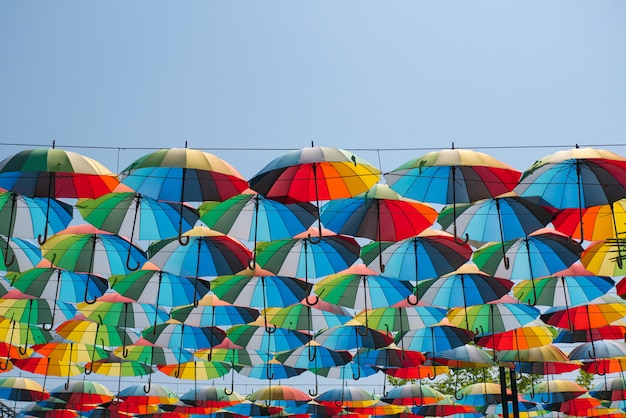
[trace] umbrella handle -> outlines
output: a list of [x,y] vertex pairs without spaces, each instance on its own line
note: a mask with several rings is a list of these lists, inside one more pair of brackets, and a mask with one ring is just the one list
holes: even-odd
[[85,366],[84,374],[87,375],[91,374],[93,371],[93,361],[88,363],[89,365],[89,367]]
[[4,370],[3,371],[8,369],[8,365],[10,360],[9,361],[9,357],[7,357],[6,362],[2,363],[0,363],[0,370]]
[[272,380],[274,379],[275,375],[273,371],[270,371],[270,367],[268,363],[268,367],[266,367],[266,375],[267,379],[271,381]]
[[[227,395],[232,395],[234,392],[234,370],[232,370],[231,373],[231,387],[230,389],[224,388],[224,393]],[[232,366],[232,363],[231,364]]]
[[184,236],[184,240],[182,235],[179,230],[178,238],[178,241],[181,246],[185,246],[189,244],[190,238],[189,236]]
[[369,334],[369,328],[366,326],[362,327],[366,330],[363,332],[361,332],[360,327],[357,326],[356,329],[356,331],[360,336],[365,337]]
[[151,389],[151,379],[149,379],[147,384],[145,385],[144,385],[143,389],[145,393],[150,393]]
[[139,269],[140,265],[140,261],[136,261],[136,265],[135,266],[131,266],[130,264],[131,256],[132,243],[130,243],[129,248],[126,259],[126,265],[127,269],[131,271],[135,271]]
[[355,375],[353,370],[353,380],[355,380],[355,381],[360,379],[361,377],[361,370],[359,366],[357,369],[357,374]]
[[122,355],[124,358],[128,358],[127,357],[129,353],[129,350],[125,344],[122,348]]
[[267,322],[267,318],[263,317],[265,318],[265,330],[268,334],[272,334],[276,332],[277,328],[276,325],[271,325]]
[[248,267],[250,270],[254,270],[256,266],[256,260],[254,255],[253,257],[248,260]]
[[456,235],[456,229],[454,232],[454,239],[456,244],[461,245],[465,245],[468,243],[469,239],[469,235],[466,233],[464,238],[461,239],[461,238]]
[[315,361],[316,357],[316,349],[314,346],[312,351],[311,349],[311,346],[309,344],[308,351],[308,358],[310,362],[311,362]]
[[8,257],[8,242],[7,244],[7,250],[5,251],[4,258],[4,262],[6,267],[7,267],[13,264],[15,260],[15,255],[13,254],[11,254],[10,260]]
[[321,227],[321,223],[319,227],[320,235],[319,237],[312,237],[311,234],[308,234],[307,238],[306,238],[308,242],[315,245],[321,243],[322,239],[321,234],[322,234]]
[[311,306],[312,306],[316,305],[319,301],[319,296],[315,295],[312,296],[315,298],[313,303],[309,299],[309,297],[312,295],[307,295],[306,298],[306,303]]
[[455,384],[454,397],[455,399],[460,401],[460,400],[464,399],[465,395],[463,394],[461,394],[460,398],[458,395],[458,389],[459,391],[458,384],[458,378],[459,372],[457,368],[455,375]]
[[309,396],[316,397],[318,394],[318,376],[316,372],[315,375],[315,389],[313,390],[309,389],[308,392],[311,395]]
[[[406,300],[408,304],[413,306],[417,306],[419,303],[418,297],[416,295],[412,293],[413,294],[409,294],[406,298]],[[415,296],[415,301],[414,303],[411,297],[411,296]]]
[[48,224],[46,223],[43,236],[40,234],[38,234],[38,238],[37,239],[39,244],[42,245],[47,241],[48,235]]
[[44,323],[42,326],[43,330],[47,331],[51,331],[54,327],[54,317],[52,317],[52,320],[50,324],[48,324]]
[[334,402],[336,406],[341,408],[342,407],[343,407],[344,402],[341,400],[338,400],[334,401]]

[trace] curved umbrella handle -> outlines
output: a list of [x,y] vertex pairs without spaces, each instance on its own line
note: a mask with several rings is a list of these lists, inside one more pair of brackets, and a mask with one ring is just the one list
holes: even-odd
[[127,269],[131,271],[135,271],[139,269],[140,265],[140,261],[136,261],[136,265],[135,266],[131,266],[130,263],[131,257],[132,243],[130,243],[129,248],[126,259],[126,265]]
[[[308,352],[308,360],[311,362],[315,361],[316,357],[316,347],[311,348],[310,344],[309,343]],[[311,354],[312,352],[312,356]]]
[[320,207],[319,198],[319,193],[317,183],[317,166],[314,162],[312,165],[313,177],[315,186],[316,202],[317,217],[318,229],[318,237],[313,237],[309,233],[306,239],[309,243],[313,244],[317,244],[321,243],[322,239],[322,227],[320,217],[320,212],[319,205]]
[[369,335],[369,327],[365,326],[362,327],[365,329],[363,333],[358,325],[356,328],[356,331],[360,336],[365,337],[368,335]]
[[[406,298],[406,300],[409,305],[416,306],[419,304],[419,299],[417,295],[418,294],[410,293]],[[412,300],[411,296],[415,296],[415,301]],[[416,290],[417,292],[417,288],[416,286]]]
[[37,239],[39,244],[42,245],[47,241],[48,235],[49,211],[50,213],[50,195],[52,187],[52,179],[55,175],[51,175],[50,177],[49,175],[49,194],[47,200],[46,216],[45,220],[44,229],[44,235],[38,234],[38,238]]
[[186,246],[189,244],[190,238],[189,236],[184,236],[179,232],[178,237],[178,241],[181,246]]
[[146,385],[143,386],[143,389],[145,393],[150,393],[151,389],[151,379],[149,379]]
[[9,361],[9,357],[7,357],[6,360],[6,362],[2,363],[0,363],[0,370],[4,370],[3,371],[8,369],[8,365],[10,360]]
[[88,375],[92,373],[93,371],[93,361],[92,361],[88,363],[89,365],[89,367],[86,366],[84,372],[85,375]]
[[232,395],[234,392],[234,361],[232,361],[231,364],[231,387],[230,389],[224,388],[224,393],[227,395]]
[[10,260],[8,257],[8,251],[9,247],[8,244],[8,240],[7,243],[7,249],[5,250],[4,257],[3,256],[5,265],[7,268],[15,262],[15,255],[13,254],[11,254]]
[[309,389],[308,392],[311,397],[316,397],[318,395],[318,391],[317,387],[313,390]]
[[355,381],[360,379],[361,377],[361,371],[360,367],[357,367],[357,374],[355,375],[353,370],[353,380],[355,380]]
[[[312,306],[316,305],[319,301],[320,300],[319,296],[315,295],[307,295],[306,298],[306,303],[311,306]],[[312,296],[315,298],[313,303],[308,298]]]
[[43,330],[47,331],[51,331],[54,327],[54,322],[55,324],[54,318],[54,314],[52,317],[52,320],[50,324],[45,324],[47,323],[42,324],[42,326]]
[[88,292],[89,286],[90,274],[88,273],[85,287],[84,296],[84,302],[89,305],[90,305],[94,304],[97,300],[97,296],[93,297],[95,298],[91,300],[88,299]]
[[253,257],[248,260],[248,267],[250,270],[254,270],[256,267],[256,253],[253,253]]
[[275,375],[273,371],[270,371],[270,367],[271,367],[268,363],[268,366],[266,368],[266,375],[267,379],[271,381],[272,380],[275,378]]

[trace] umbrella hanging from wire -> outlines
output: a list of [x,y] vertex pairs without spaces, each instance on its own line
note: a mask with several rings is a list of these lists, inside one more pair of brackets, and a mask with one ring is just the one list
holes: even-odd
[[34,267],[41,259],[41,252],[38,247],[27,240],[14,237],[10,239],[0,235],[0,251],[2,252],[2,256],[0,259],[0,271],[19,272],[27,270]]
[[410,238],[397,242],[383,242],[381,252],[378,243],[371,243],[364,246],[361,251],[361,258],[367,266],[378,272],[383,269],[379,268],[384,265],[385,275],[400,278],[413,278],[415,282],[414,288],[415,298],[408,297],[408,301],[414,306],[419,302],[417,291],[419,280],[434,278],[452,272],[468,261],[473,253],[469,245],[458,245],[450,234],[444,232],[427,229],[418,236]]
[[178,239],[181,245],[186,245],[190,240],[182,235],[184,218],[183,202],[222,201],[239,194],[249,187],[247,182],[235,168],[225,161],[212,154],[194,149],[188,149],[185,142],[185,148],[175,148],[158,150],[143,156],[133,162],[119,174],[121,181],[135,191],[154,199],[179,203],[180,215],[179,213]]
[[257,193],[244,193],[228,199],[223,202],[205,202],[198,209],[201,221],[212,229],[253,243],[253,254],[249,267],[253,268],[256,261],[256,249],[258,241],[270,241],[290,238],[307,230],[314,223],[316,207],[307,202],[295,203],[286,205],[277,201],[268,199]]
[[[428,153],[420,157],[411,160],[383,175],[391,188],[403,196],[420,201],[429,203],[452,204],[453,219],[456,219],[456,203],[469,203],[479,200],[494,197],[511,191],[517,184],[521,173],[509,166],[486,154],[466,149],[455,149],[452,143],[452,148]],[[456,222],[453,221],[453,234],[456,242],[467,243],[468,236],[461,242],[457,232]]]
[[[579,240],[596,241],[604,240],[609,238],[614,239],[618,239],[626,232],[626,228],[619,228],[626,223],[626,199],[621,199],[608,204],[586,207],[582,209],[582,218],[578,208],[568,208],[559,210],[555,215],[552,223],[556,230]],[[584,236],[580,235],[581,227],[581,223],[584,225],[583,230]]]
[[56,149],[54,140],[52,148],[39,148],[24,150],[6,158],[0,164],[0,187],[10,191],[30,197],[41,197],[47,199],[46,212],[43,235],[38,235],[39,244],[43,244],[47,240],[50,212],[52,205],[51,201],[55,198],[77,198],[90,197],[94,198],[110,192],[119,184],[118,177],[97,161],[74,152]]

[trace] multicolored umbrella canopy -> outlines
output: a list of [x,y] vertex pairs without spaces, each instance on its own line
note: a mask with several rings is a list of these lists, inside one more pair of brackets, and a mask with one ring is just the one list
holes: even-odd
[[169,322],[146,328],[142,332],[142,337],[157,346],[173,348],[178,348],[194,350],[213,347],[222,342],[227,334],[221,329],[217,327],[196,327],[178,323]]
[[427,328],[412,329],[403,334],[398,334],[395,339],[396,344],[403,347],[408,350],[424,352],[428,352],[432,356],[437,356],[440,352],[462,346],[471,341],[473,337],[472,333],[464,329],[449,325],[435,325]]
[[405,385],[395,387],[389,390],[389,391],[383,399],[387,402],[397,405],[403,405],[408,406],[435,403],[445,398],[444,394],[433,388],[420,382],[416,383],[409,383]]
[[236,169],[225,161],[214,155],[200,150],[185,148],[171,148],[158,150],[145,155],[134,161],[120,173],[120,178],[123,183],[135,191],[155,199],[173,202],[184,202],[223,201],[244,191],[248,186],[246,181]]
[[384,184],[376,184],[370,190],[350,198],[329,200],[321,209],[320,218],[323,224],[328,228],[340,234],[362,237],[378,241],[396,241],[415,236],[434,223],[437,217],[437,212],[432,207],[419,202],[404,198]]
[[561,379],[556,379],[554,380],[550,380],[536,384],[532,389],[532,392],[526,394],[525,397],[529,400],[544,403],[561,403],[587,393],[586,389],[574,382]]
[[228,364],[216,361],[188,361],[190,362],[162,365],[157,366],[161,372],[165,374],[179,379],[199,381],[214,379],[223,376],[229,372],[230,368]]
[[7,377],[5,378],[0,378],[0,399],[4,399],[14,401],[38,401],[48,399],[50,395],[43,386],[34,380],[22,377]]
[[9,238],[0,235],[0,252],[2,253],[2,257],[0,257],[0,271],[21,272],[35,267],[35,266],[41,259],[41,251],[37,246],[26,240],[18,238]]
[[125,328],[141,329],[157,323],[163,323],[171,317],[165,311],[150,303],[138,303],[114,293],[109,293],[92,304],[82,303],[78,304],[78,309],[87,319],[104,324]]
[[552,343],[557,333],[554,328],[536,323],[532,323],[525,326],[507,331],[483,336],[476,339],[475,342],[479,346],[496,350],[523,350],[546,345]]
[[488,303],[474,305],[464,308],[454,308],[449,311],[447,317],[450,324],[467,330],[474,333],[479,336],[505,332],[513,329],[520,328],[538,319],[540,312],[538,309],[528,305],[511,303]]
[[286,203],[295,202],[308,202],[351,197],[368,190],[380,180],[380,171],[369,163],[351,152],[337,148],[314,146],[292,151],[275,159],[269,163],[249,180],[250,187],[265,197]]
[[[556,230],[577,239],[583,239],[589,241],[598,241],[610,238],[618,238],[625,230],[624,225],[626,221],[626,199],[621,199],[608,204],[588,207],[584,208],[580,211],[576,208],[561,209],[556,213],[552,222]],[[580,229],[581,220],[584,226],[583,230],[584,236],[580,235],[581,227]]]
[[83,219],[97,228],[115,234],[127,237],[131,240],[137,239],[142,240],[157,240],[177,236],[179,232],[191,229],[199,218],[197,211],[188,206],[177,203],[159,201],[135,192],[116,192],[107,194],[96,199],[81,199],[75,204]]
[[238,325],[228,328],[227,333],[228,337],[232,343],[250,350],[259,350],[268,353],[273,353],[295,349],[310,341],[310,336],[305,333],[284,328],[275,327],[269,328],[259,319],[251,324]]
[[344,308],[320,301],[316,304],[312,306],[303,301],[283,308],[268,308],[263,311],[264,316],[268,322],[277,326],[294,330],[307,331],[323,329],[341,325],[352,319],[352,315]]
[[343,325],[319,331],[315,336],[313,340],[326,347],[335,350],[350,350],[364,347],[371,348],[381,348],[386,346],[393,342],[393,338],[387,335],[360,324],[352,319]]
[[381,308],[375,308],[368,311],[363,311],[354,316],[354,320],[373,329],[390,333],[401,332],[416,328],[423,328],[435,325],[445,318],[447,311],[444,309],[431,306],[420,305],[416,306],[404,306]]
[[182,306],[172,309],[170,318],[189,325],[201,327],[208,326],[229,326],[248,323],[256,320],[260,314],[258,310],[242,306],[236,306],[221,300],[215,295],[210,294],[205,296],[198,302],[198,306],[190,305]]
[[66,228],[72,220],[73,216],[73,206],[56,199],[50,199],[34,197],[34,198],[12,192],[0,192],[0,234],[10,237],[31,238],[36,238],[42,235],[47,228],[50,233],[54,234]]
[[281,352],[276,354],[276,360],[285,365],[296,368],[300,368],[309,370],[313,369],[333,367],[341,366],[346,364],[352,360],[352,355],[347,351],[330,349],[321,345],[315,341],[310,341],[304,345],[292,350]]

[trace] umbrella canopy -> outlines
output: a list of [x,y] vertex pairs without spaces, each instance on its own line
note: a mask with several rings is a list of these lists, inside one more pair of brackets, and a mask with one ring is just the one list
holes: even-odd
[[321,345],[315,341],[311,341],[302,346],[288,351],[276,353],[276,360],[287,366],[311,370],[319,368],[335,367],[347,364],[352,359],[352,355],[346,351],[338,351],[330,349]]
[[46,376],[53,376],[64,377],[75,376],[83,373],[84,369],[82,366],[68,362],[44,357],[31,357],[26,359],[14,360],[14,366],[24,371],[25,371]]
[[90,410],[95,405],[111,402],[115,396],[107,387],[97,382],[84,380],[71,381],[67,386],[63,385],[56,387],[49,392],[52,397],[66,402],[68,408],[83,410]]
[[622,377],[618,377],[612,379],[606,380],[600,383],[595,386],[589,391],[589,395],[602,400],[608,400],[613,401],[622,400],[626,399],[626,378]]
[[57,334],[70,341],[87,344],[92,346],[111,347],[123,346],[131,343],[137,339],[121,328],[88,320],[76,319],[71,319],[60,324],[56,329]]
[[170,317],[166,312],[151,304],[132,302],[132,300],[124,298],[115,293],[109,293],[92,304],[82,303],[78,304],[79,311],[88,319],[97,322],[118,327],[139,329],[144,328],[156,323],[161,323],[167,321]]
[[552,343],[557,333],[554,328],[543,325],[538,325],[538,323],[531,323],[525,326],[507,331],[483,336],[476,339],[475,342],[479,346],[496,350],[522,350],[541,346]]
[[205,386],[203,387],[191,389],[180,397],[180,401],[184,402],[190,405],[211,408],[220,408],[238,403],[244,400],[246,398],[235,392],[229,393],[228,389],[214,386]]
[[190,361],[190,362],[162,365],[158,366],[159,370],[166,375],[181,379],[198,381],[199,380],[211,380],[225,375],[230,371],[230,366],[224,363],[216,361]]
[[574,371],[580,368],[582,363],[578,361],[572,361],[563,351],[553,344],[546,345],[520,350],[498,351],[498,360],[503,361],[515,362],[517,370],[522,373],[545,375],[552,374],[557,374]]
[[155,199],[173,202],[185,202],[222,201],[240,193],[248,187],[247,182],[235,168],[225,161],[214,155],[200,150],[185,148],[158,149],[135,160],[119,174],[121,181],[135,191]]
[[319,302],[313,306],[309,305],[305,301],[282,308],[269,308],[264,310],[263,313],[268,322],[277,326],[289,329],[305,331],[325,329],[341,325],[352,319],[352,317],[346,309],[323,302]]
[[33,198],[12,192],[0,192],[0,234],[10,237],[35,238],[43,234],[46,228],[52,233],[58,232],[66,228],[73,218],[73,206],[56,199],[49,199],[35,197]]
[[335,148],[313,146],[290,152],[273,160],[253,176],[249,182],[251,188],[266,197],[283,202],[307,202],[351,197],[368,190],[380,180],[380,171],[367,162],[351,152]]
[[275,380],[288,379],[304,373],[305,369],[299,368],[295,368],[288,366],[282,364],[275,359],[270,360],[262,363],[255,364],[251,366],[236,367],[238,370],[239,374],[257,379],[266,380]]
[[152,344],[163,347],[189,349],[194,350],[213,347],[222,342],[227,334],[221,329],[217,327],[196,327],[178,323],[170,323],[168,322],[147,328],[142,331],[142,336]]
[[216,296],[210,294],[205,296],[198,302],[198,306],[191,305],[183,306],[172,309],[171,314],[172,319],[185,323],[189,325],[201,327],[206,326],[230,326],[239,324],[243,324],[255,321],[260,315],[258,310],[242,306],[236,306],[221,300]]
[[60,318],[62,321],[74,317],[76,310],[73,305],[60,301],[49,300],[45,299],[22,298],[20,299],[0,299],[0,316],[11,319],[15,321],[23,323],[43,325],[45,330],[52,330],[56,318]]
[[366,365],[383,369],[392,368],[406,368],[420,366],[426,362],[426,358],[422,352],[403,350],[392,343],[389,346],[377,349],[363,348],[359,349],[353,358],[353,362],[359,365]]
[[600,341],[585,343],[578,345],[569,353],[569,358],[573,360],[588,360],[601,359],[621,358],[626,357],[626,343],[617,341],[607,340],[602,340]]
[[364,407],[374,405],[378,400],[374,395],[360,388],[355,387],[345,386],[346,387],[330,389],[324,392],[315,397],[315,401],[323,405],[336,406]]
[[490,367],[495,365],[496,363],[492,356],[484,350],[476,346],[467,344],[462,346],[454,348],[450,350],[441,351],[432,359],[436,362],[443,365],[454,368],[469,368]]
[[34,297],[43,298],[51,300],[60,300],[74,303],[83,301],[86,293],[88,300],[92,300],[103,295],[105,291],[109,288],[109,284],[107,280],[97,275],[84,273],[76,273],[65,269],[46,267],[36,267],[16,274],[12,274],[8,275],[11,281],[11,285],[26,294]]
[[32,347],[34,351],[43,356],[53,359],[71,363],[85,363],[97,360],[104,359],[109,357],[109,353],[102,348],[87,344],[67,342],[52,341],[44,344],[37,344]]
[[610,302],[606,303],[592,303],[580,306],[565,308],[559,306],[550,308],[541,315],[541,319],[547,324],[553,325],[562,328],[579,330],[597,328],[608,325],[615,321],[626,317],[626,304],[618,302]]
[[4,318],[0,318],[0,341],[6,342],[10,345],[20,345],[20,353],[26,353],[27,347],[30,344],[42,344],[51,341],[53,338],[49,332],[35,325],[19,322]]
[[531,392],[526,393],[525,398],[531,401],[538,401],[542,403],[561,403],[587,393],[586,389],[574,382],[560,379],[555,379],[542,382],[534,385]]
[[37,246],[26,240],[18,238],[8,238],[0,235],[0,252],[2,253],[2,257],[0,257],[0,271],[21,272],[35,267],[35,266],[41,259],[41,251]]
[[582,253],[580,257],[581,261],[585,268],[594,274],[605,276],[617,276],[626,275],[626,266],[623,262],[623,242],[614,240],[602,240],[590,244]]
[[163,270],[182,276],[194,277],[233,274],[246,268],[251,257],[250,251],[242,244],[234,239],[216,231],[211,230],[205,227],[196,227],[182,235],[190,239],[182,246],[179,239],[175,237],[155,242],[148,247],[148,254],[151,262]]
[[[520,238],[546,226],[552,219],[552,213],[543,207],[525,198],[513,195],[503,195],[496,197],[458,205],[456,209],[450,206],[445,208],[439,213],[438,222],[446,232],[454,233],[454,220],[456,221],[458,235],[467,235],[471,241],[483,243],[497,241],[507,241]],[[456,212],[456,219],[452,217]]]
[[149,240],[156,240],[176,236],[180,230],[185,231],[191,229],[198,219],[198,214],[193,208],[175,203],[159,201],[135,192],[118,192],[107,194],[96,199],[81,199],[75,204],[83,219],[97,228],[106,231],[132,239]]
[[450,310],[447,317],[450,324],[474,332],[478,335],[483,335],[499,333],[522,327],[530,323],[538,318],[540,314],[540,310],[528,305],[509,303],[491,303],[470,306],[466,308],[455,308]]
[[[552,222],[556,230],[574,238],[590,241],[597,241],[604,240],[608,238],[618,238],[623,231],[622,227],[626,220],[626,199],[621,199],[609,204],[593,206],[584,208],[580,211],[576,208],[562,209],[557,212]],[[581,229],[580,227],[581,221],[584,226],[583,231],[584,237],[580,234]]]
[[464,329],[449,325],[435,325],[427,328],[416,329],[412,329],[401,335],[397,335],[395,339],[397,344],[404,347],[408,350],[426,352],[430,353],[431,356],[437,356],[440,352],[462,346],[472,340],[473,334]]
[[0,163],[0,187],[10,191],[32,197],[70,198],[95,197],[111,192],[119,183],[118,177],[97,161],[74,152],[58,149],[52,148],[38,148],[24,150],[6,158]]
[[310,336],[305,333],[284,328],[275,327],[269,328],[258,320],[252,324],[236,325],[227,330],[227,334],[230,341],[237,345],[248,349],[261,350],[271,353],[290,350],[297,348],[306,343],[310,340]]
[[294,401],[300,403],[305,403],[312,400],[311,396],[293,387],[282,385],[275,385],[262,388],[251,393],[247,398],[252,401]]
[[474,406],[457,403],[447,398],[435,403],[416,406],[411,407],[410,409],[415,415],[425,417],[434,417],[453,416],[457,415],[461,416],[468,416],[465,414],[470,414],[478,412]]
[[191,352],[179,347],[175,348],[156,346],[145,339],[141,338],[134,343],[134,344],[116,348],[112,353],[117,357],[128,360],[137,361],[149,365],[157,365],[172,364],[178,362],[184,362],[189,361],[194,357]]
[[55,266],[76,272],[85,273],[95,273],[107,277],[114,274],[128,274],[131,270],[130,265],[137,266],[143,264],[146,260],[145,252],[139,247],[119,236],[104,231],[98,230],[91,226],[83,224],[84,225],[71,226],[50,238],[42,247],[43,257],[50,261]]
[[436,324],[445,318],[447,312],[445,309],[429,306],[417,305],[419,306],[377,308],[369,310],[368,312],[361,312],[354,316],[354,320],[373,329],[389,333],[402,332],[411,329],[428,327]]
[[371,329],[352,320],[343,325],[319,331],[313,339],[320,344],[334,350],[349,350],[362,347],[373,348],[381,348],[386,346],[393,342],[393,338],[376,330]]
[[415,236],[434,223],[437,217],[437,213],[432,207],[413,200],[404,198],[384,184],[376,184],[371,189],[352,198],[336,199],[328,202],[322,207],[320,218],[323,224],[328,228],[338,233],[366,238],[378,241],[397,241]]
[[108,376],[130,377],[137,376],[147,376],[155,371],[149,366],[143,363],[136,361],[126,360],[115,358],[108,358],[95,361],[86,364],[85,367],[92,372],[95,373]]
[[6,378],[0,378],[0,398],[13,401],[38,401],[49,398],[49,393],[45,390],[43,386],[34,380],[21,377],[8,377]]
[[149,388],[147,388],[140,384],[131,385],[120,391],[118,397],[130,405],[135,405],[142,404],[146,405],[155,404],[170,404],[174,403],[178,400],[178,396],[170,389],[164,386],[156,384],[152,384]]

